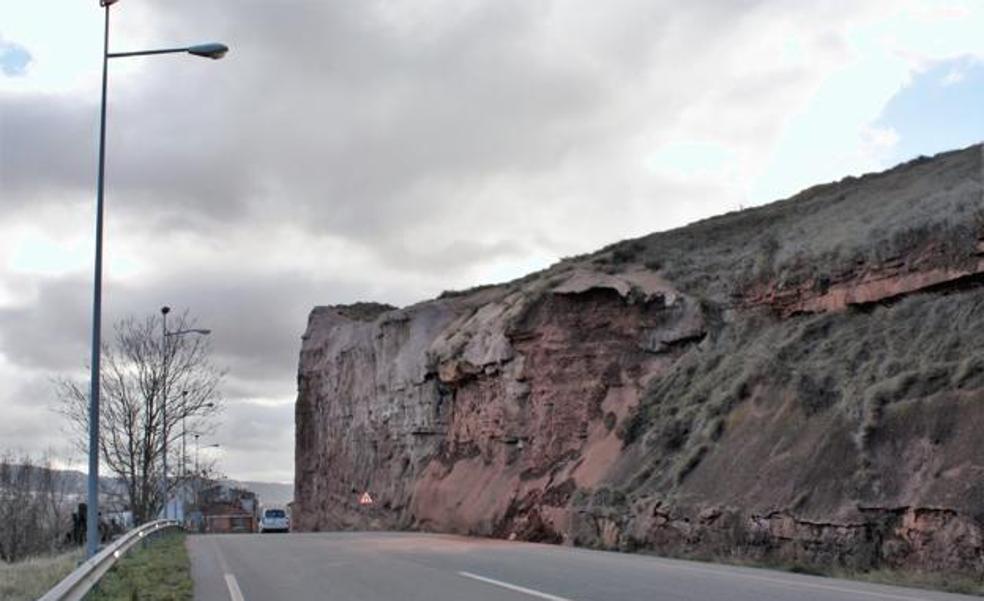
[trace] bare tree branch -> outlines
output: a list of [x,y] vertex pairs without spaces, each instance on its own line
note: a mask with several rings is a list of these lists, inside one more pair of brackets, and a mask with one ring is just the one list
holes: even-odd
[[[185,424],[190,422],[196,431],[209,428],[221,410],[222,399],[218,389],[226,373],[213,364],[208,340],[196,335],[163,337],[161,316],[154,314],[141,320],[129,317],[115,324],[115,337],[103,347],[101,365],[100,442],[101,461],[123,484],[127,503],[139,523],[157,516],[165,501],[160,485],[164,454],[168,454],[169,472],[167,482],[169,491],[174,489],[186,472],[180,462],[172,459],[180,448]],[[68,420],[78,448],[87,453],[88,419],[88,395],[85,385],[69,380],[58,380],[56,384],[61,401],[60,411]],[[196,324],[187,312],[169,318],[169,331],[176,332],[194,329]]]

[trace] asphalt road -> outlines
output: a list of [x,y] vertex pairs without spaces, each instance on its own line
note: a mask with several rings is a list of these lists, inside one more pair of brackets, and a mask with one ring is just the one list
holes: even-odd
[[539,598],[554,601],[952,601],[979,598],[770,571],[544,545],[426,534],[361,533],[311,533],[236,535],[195,535],[187,537],[197,601],[534,601]]

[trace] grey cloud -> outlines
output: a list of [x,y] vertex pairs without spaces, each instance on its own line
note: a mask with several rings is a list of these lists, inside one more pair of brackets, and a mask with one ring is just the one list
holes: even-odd
[[86,102],[62,96],[50,95],[0,95],[0,201],[0,205],[7,211],[49,201],[53,192],[76,190],[87,186],[94,190],[97,122],[98,116]]
[[18,449],[30,452],[50,452],[55,456],[64,460],[72,459],[77,450],[69,435],[69,424],[56,412],[58,405],[51,379],[54,374],[50,372],[38,371],[31,371],[12,377],[4,377],[3,419],[0,423],[0,450],[8,449]]
[[[243,222],[276,209],[277,218],[365,241],[391,236],[435,217],[453,217],[454,207],[504,173],[545,173],[570,160],[585,161],[636,125],[621,113],[620,96],[651,76],[660,31],[717,13],[695,14],[663,4],[624,3],[623,10],[639,13],[631,20],[650,26],[605,34],[598,47],[572,52],[577,44],[547,27],[565,13],[563,4],[519,2],[478,3],[405,27],[384,19],[377,4],[275,3],[253,1],[237,4],[237,11],[220,2],[175,2],[152,7],[162,40],[208,35],[228,41],[234,50],[220,63],[170,59],[156,61],[139,77],[111,78],[109,173],[110,197],[121,198],[122,209],[167,214],[190,212],[212,220]],[[4,151],[4,172],[14,183],[46,181],[38,164],[54,166],[47,177],[91,187],[94,156],[92,131],[78,132],[86,144],[48,144],[44,162]],[[4,109],[19,124],[45,113],[48,124],[36,119],[17,140],[49,127],[63,133],[80,120],[79,113],[97,114],[94,100],[79,106],[11,106]],[[506,210],[495,217],[505,228],[522,217]],[[540,41],[548,35],[558,36],[554,49]],[[667,111],[655,106],[652,118]],[[673,107],[683,100],[667,98]]]
[[293,431],[294,413],[292,404],[269,405],[246,401],[239,401],[229,405],[223,415],[221,427],[208,439],[221,445],[223,451],[217,455],[219,471],[241,479],[245,476],[270,481],[291,481],[293,472]]
[[274,452],[283,451],[285,437],[289,440],[294,419],[292,404],[269,405],[245,400],[232,403],[226,410],[222,426],[217,434],[227,447],[260,452]]
[[49,279],[37,284],[37,298],[30,305],[0,308],[0,348],[10,362],[26,368],[59,369],[69,370],[80,366],[83,360],[90,330],[91,310],[85,300],[91,292],[91,284],[86,284],[80,277]]
[[[258,380],[289,377],[295,366],[308,311],[324,297],[355,298],[356,292],[338,284],[319,283],[301,276],[265,274],[262,279],[202,272],[179,278],[167,277],[148,285],[136,286],[108,282],[104,289],[103,339],[111,340],[113,323],[126,316],[154,313],[165,304],[178,310],[189,309],[200,325],[213,330],[212,341],[217,363],[226,366],[240,378]],[[0,349],[11,362],[27,368],[66,370],[77,368],[88,360],[88,343],[91,330],[91,281],[77,275],[39,281],[36,300],[29,305],[0,309]]]
[[[590,202],[619,206],[619,183],[607,167],[607,156],[618,156],[641,123],[669,124],[703,93],[740,117],[742,139],[754,138],[773,125],[749,118],[749,108],[759,109],[758,85],[720,78],[713,67],[731,50],[743,22],[758,17],[762,2],[677,3],[624,1],[596,9],[562,3],[522,1],[451,3],[415,16],[393,16],[393,10],[418,10],[381,3],[239,2],[180,0],[163,4],[115,6],[121,28],[134,13],[152,25],[162,45],[220,38],[233,51],[221,62],[175,57],[152,59],[139,75],[111,76],[107,195],[113,213],[141,219],[159,230],[206,230],[264,222],[293,224],[308,231],[335,235],[374,251],[382,262],[419,270],[477,265],[496,257],[535,251],[532,243],[508,239],[525,227],[527,204],[562,212]],[[96,99],[0,98],[12,132],[4,135],[0,155],[5,202],[35,202],[50,185],[76,189],[88,199],[94,182]],[[579,174],[549,187],[528,185],[559,170]],[[661,184],[656,175],[633,173],[658,198]],[[796,88],[799,80],[762,76],[761,83]],[[550,247],[557,255],[587,249],[567,242]],[[457,245],[485,246],[495,252],[451,252]],[[477,202],[486,205],[480,221],[466,209]],[[601,233],[587,247],[605,243],[618,235]],[[702,48],[694,49],[694,31],[700,31]],[[471,239],[479,226],[485,239]],[[432,236],[434,224],[446,235]]]
[[[759,109],[767,93],[780,97],[803,86],[801,71],[767,72],[750,81],[720,68],[761,19],[808,19],[823,11],[798,2],[617,0],[605,3],[515,0],[435,3],[176,0],[162,3],[118,3],[113,9],[117,28],[134,18],[152,27],[162,46],[216,39],[233,48],[219,63],[180,56],[153,58],[137,73],[111,72],[107,181],[108,219],[128,223],[126,235],[152,246],[170,232],[193,232],[221,247],[228,232],[253,232],[254,239],[227,249],[241,255],[239,265],[161,264],[159,277],[106,282],[106,333],[118,316],[150,313],[163,304],[190,309],[213,333],[217,364],[229,367],[228,470],[235,475],[284,474],[292,451],[290,407],[268,408],[245,399],[292,397],[300,334],[311,306],[370,298],[401,304],[466,280],[469,269],[544,253],[569,254],[732,207],[716,206],[723,192],[713,185],[669,183],[637,166],[660,135],[700,103],[714,105],[712,126],[720,131],[732,120],[736,139],[753,140],[767,134],[777,121]],[[90,202],[94,195],[98,97],[0,94],[0,208],[27,216],[41,202]],[[36,279],[37,301],[30,306],[0,308],[0,350],[17,369],[45,371],[74,371],[87,359],[92,282],[85,275]],[[311,237],[330,236],[374,259],[375,270],[344,256],[323,257],[330,277],[257,265],[257,257],[282,243],[281,224]],[[660,204],[660,223],[626,222],[634,203]],[[425,283],[394,279],[396,272],[409,273]],[[261,451],[251,441],[270,441]]]
[[[163,303],[172,303],[178,311],[184,307],[171,301],[178,299],[190,307],[199,324],[213,329],[214,363],[229,370],[222,394],[229,402],[215,434],[229,453],[221,468],[235,474],[258,474],[261,466],[271,478],[289,479],[292,468],[292,404],[271,407],[251,402],[251,398],[291,399],[295,393],[294,372],[307,312],[321,297],[318,284],[288,277],[280,278],[273,287],[267,281],[250,286],[230,281],[222,282],[220,277],[207,277],[181,285],[168,281],[151,288],[132,288],[111,285],[106,288],[107,311],[104,317],[104,339],[111,339],[113,322],[124,315],[154,313]],[[0,310],[0,350],[14,367],[27,374],[23,383],[14,387],[9,379],[2,399],[7,420],[0,431],[4,447],[32,449],[54,447],[61,456],[70,451],[64,440],[65,423],[53,410],[57,402],[52,377],[66,374],[84,379],[88,376],[81,368],[88,360],[90,283],[80,277],[50,279],[39,286],[38,301],[27,307]]]

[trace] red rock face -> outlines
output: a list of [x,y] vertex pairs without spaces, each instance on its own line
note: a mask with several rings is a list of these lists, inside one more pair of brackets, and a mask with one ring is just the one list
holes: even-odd
[[[352,320],[333,308],[320,309],[313,314],[304,346],[297,413],[298,445],[297,526],[303,530],[356,526],[417,527],[470,533],[515,535],[514,527],[538,530],[529,535],[552,540],[565,536],[558,524],[576,487],[596,485],[623,449],[614,427],[633,410],[648,379],[671,364],[675,355],[704,336],[702,316],[694,302],[663,285],[644,290],[630,278],[596,278],[598,287],[580,286],[585,274],[574,274],[575,289],[544,290],[537,296],[499,294],[493,302],[507,309],[481,325],[499,329],[486,340],[506,340],[508,345],[489,355],[490,342],[475,347],[448,345],[441,335],[474,313],[461,303],[449,302],[437,309],[417,307],[371,322]],[[359,507],[355,500],[366,489],[377,499],[372,508]],[[561,510],[546,518],[537,508],[543,503]],[[491,359],[483,363],[469,361],[466,357],[483,354]],[[639,298],[629,299],[621,294],[634,286]]]
[[[630,305],[613,289],[594,289],[574,294],[550,293],[533,302],[507,334],[516,355],[508,364],[482,370],[440,369],[442,383],[448,386],[453,405],[444,447],[425,469],[411,506],[412,519],[433,528],[490,534],[514,534],[513,520],[520,520],[519,530],[533,528],[528,537],[556,540],[564,535],[554,522],[564,516],[529,515],[530,511],[544,505],[564,511],[575,486],[594,486],[620,455],[622,445],[613,427],[635,407],[645,380],[667,364],[667,351],[645,347],[645,336],[663,323],[689,317],[686,301],[668,308],[662,296]],[[696,339],[702,334],[697,319],[688,335]]]
[[[316,308],[311,314],[301,353],[296,412],[295,526],[300,530],[411,528],[714,558],[723,556],[859,569],[890,567],[980,574],[984,569],[980,509],[984,504],[984,447],[977,442],[984,425],[984,217],[981,148],[975,148],[804,194],[803,198],[659,235],[556,266],[518,282],[460,293],[401,309],[372,305]],[[946,223],[919,227],[930,235],[905,237],[908,253],[890,260],[868,250],[875,234],[847,223],[837,242],[843,256],[863,257],[846,265],[819,262],[794,286],[766,276],[750,281],[736,276],[763,247],[777,257],[797,241],[797,218],[840,225],[852,212],[875,224],[874,215],[889,214],[910,233],[933,208],[947,207]],[[958,226],[969,246],[932,237]],[[798,245],[794,264],[772,264],[775,273],[795,271],[804,251]],[[375,501],[368,507],[357,502],[367,490]],[[763,245],[757,235],[781,242]]]
[[755,285],[745,295],[744,306],[767,305],[784,317],[807,313],[841,311],[853,306],[863,306],[897,299],[913,293],[938,287],[957,286],[974,281],[984,274],[984,237],[976,241],[975,252],[958,266],[947,265],[940,248],[931,246],[908,257],[898,257],[873,266],[861,263],[836,275],[834,279],[820,280],[813,278],[797,286],[781,289],[768,281]]

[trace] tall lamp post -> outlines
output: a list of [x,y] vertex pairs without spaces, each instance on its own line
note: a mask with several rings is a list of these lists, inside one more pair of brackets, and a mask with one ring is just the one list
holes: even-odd
[[[194,433],[195,447],[195,497],[194,502],[196,511],[200,511],[199,502],[199,490],[201,486],[202,474],[200,471],[199,462],[199,453],[200,449],[199,444],[200,433]],[[218,443],[208,445],[203,448],[220,448]]]
[[[182,506],[186,515],[188,501],[187,490],[188,485],[187,468],[186,439],[187,433],[187,400],[188,390],[182,391],[182,432],[181,455]],[[196,469],[194,489],[197,491],[197,459],[198,439],[199,433],[194,433],[196,445]],[[217,405],[213,402],[207,402],[202,406],[206,408],[213,408]]]
[[[182,434],[181,457],[181,476],[183,480],[187,475],[187,456],[186,452],[187,418],[187,410],[186,412],[188,390],[182,390],[182,402],[183,406],[182,417]],[[213,402],[208,402],[201,405],[206,408],[213,408],[217,405]],[[197,444],[197,433],[195,433]]]
[[[171,310],[167,305],[161,309],[162,317],[162,345],[163,359],[161,397],[163,454],[162,452],[163,464],[161,486],[161,491],[164,502],[164,518],[169,520],[170,516],[169,508],[167,471],[168,445],[167,401],[169,352],[168,338],[190,334],[209,335],[212,330],[199,328],[171,331],[167,330],[167,316]],[[186,395],[188,391],[184,391],[182,395]]]
[[222,58],[228,50],[225,45],[214,43],[204,44],[180,48],[119,53],[109,53],[109,25],[110,7],[119,0],[100,0],[100,6],[104,8],[104,48],[102,66],[102,95],[101,99],[96,211],[96,238],[95,249],[90,390],[88,480],[87,484],[86,547],[87,557],[95,556],[99,546],[98,509],[99,436],[100,366],[102,282],[102,259],[106,121],[108,59],[156,54],[185,53],[215,59]]
[[181,456],[181,467],[180,474],[183,481],[186,474],[186,438],[187,430],[186,426],[187,418],[187,399],[188,391],[183,389],[182,394],[182,433]]

